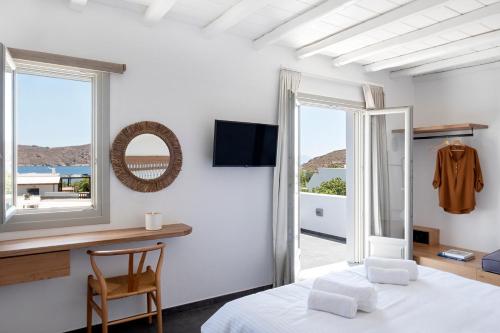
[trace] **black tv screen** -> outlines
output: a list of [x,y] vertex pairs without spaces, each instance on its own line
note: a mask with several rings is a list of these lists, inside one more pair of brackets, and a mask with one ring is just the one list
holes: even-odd
[[220,120],[216,120],[215,124],[214,143],[213,166],[217,167],[228,166],[254,167],[269,166],[275,166],[276,162],[276,152],[277,146],[278,126],[262,124]]

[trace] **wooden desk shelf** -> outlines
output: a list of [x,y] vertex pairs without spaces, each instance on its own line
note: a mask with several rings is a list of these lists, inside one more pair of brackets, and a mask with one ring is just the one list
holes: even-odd
[[[413,252],[414,259],[416,260],[419,265],[430,267],[459,275],[463,277],[488,283],[500,286],[500,275],[482,271],[482,259],[486,254],[486,253],[439,244],[440,245],[429,245],[414,243]],[[474,253],[475,257],[474,259],[466,262],[449,259],[438,256],[438,253],[452,248],[472,252]]]
[[0,241],[0,285],[19,283],[70,275],[70,268],[69,251],[75,249],[129,242],[160,239],[185,236],[192,232],[192,227],[184,224],[170,224],[157,231],[149,231],[142,228],[133,228],[69,234],[65,235],[12,240]]

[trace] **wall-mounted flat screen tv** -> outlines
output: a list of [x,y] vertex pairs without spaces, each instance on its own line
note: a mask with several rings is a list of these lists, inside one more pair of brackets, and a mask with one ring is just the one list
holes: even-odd
[[276,164],[276,157],[278,130],[278,126],[274,125],[240,122],[221,120],[215,120],[213,163],[213,167],[259,167],[270,166],[274,167]]

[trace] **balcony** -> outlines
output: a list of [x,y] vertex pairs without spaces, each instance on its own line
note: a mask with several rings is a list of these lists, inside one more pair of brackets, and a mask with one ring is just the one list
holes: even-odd
[[347,196],[300,192],[300,227],[301,231],[300,240],[300,256],[301,270],[307,274],[307,271],[321,269],[336,264],[345,262],[348,258],[346,242],[346,236],[348,223],[347,210]]

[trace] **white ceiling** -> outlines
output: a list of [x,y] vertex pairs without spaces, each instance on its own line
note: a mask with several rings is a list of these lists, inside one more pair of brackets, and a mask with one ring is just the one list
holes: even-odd
[[72,8],[84,11],[87,1],[103,3],[107,5],[135,11],[150,21],[170,19],[194,25],[211,35],[229,33],[253,40],[257,49],[275,44],[297,49],[297,56],[303,58],[320,54],[332,57],[332,66],[339,66],[354,62],[363,64],[368,71],[387,69],[392,70],[395,76],[416,75],[500,60],[500,30],[500,7],[500,0],[299,0],[68,0]]

